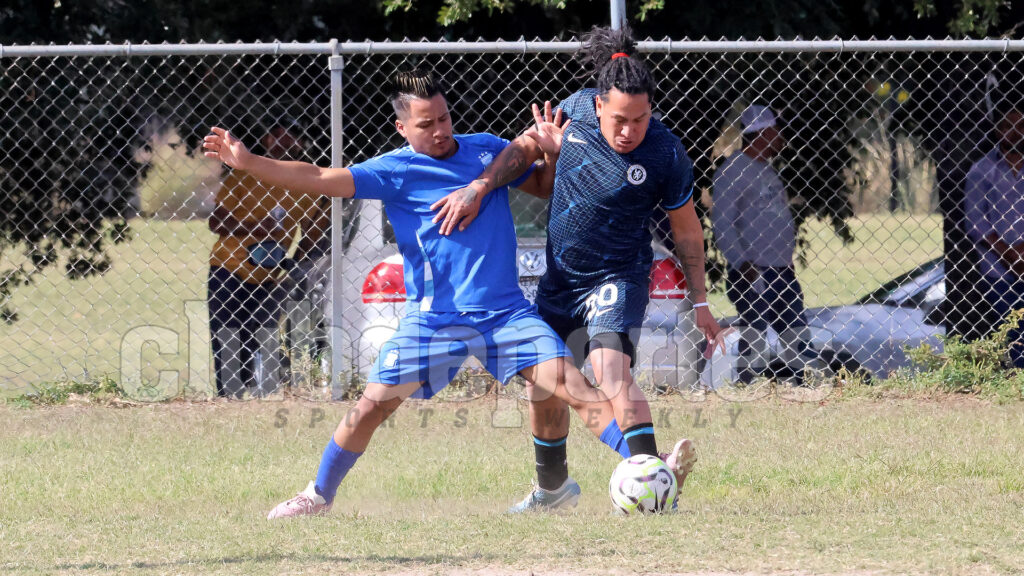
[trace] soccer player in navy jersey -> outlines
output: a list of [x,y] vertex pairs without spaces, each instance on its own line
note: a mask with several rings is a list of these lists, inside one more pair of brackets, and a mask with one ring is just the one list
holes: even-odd
[[[366,449],[375,430],[408,396],[430,397],[448,384],[468,355],[476,355],[503,384],[518,373],[528,381],[528,396],[541,398],[556,397],[597,420],[613,418],[612,407],[604,393],[591,386],[571,362],[563,341],[537,314],[518,288],[515,230],[506,187],[500,187],[479,205],[480,224],[459,239],[441,236],[431,205],[470,182],[491,159],[506,147],[509,141],[487,134],[452,135],[452,122],[442,88],[429,73],[410,72],[397,75],[391,93],[397,128],[409,145],[346,168],[321,168],[308,163],[279,161],[249,153],[241,142],[219,127],[204,139],[205,154],[239,170],[249,172],[264,183],[307,194],[382,200],[404,261],[407,310],[395,334],[382,347],[362,397],[339,424],[323,453],[316,478],[299,495],[274,507],[268,519],[318,514],[328,512],[343,478]],[[576,505],[580,487],[568,477],[554,493],[559,506]],[[534,180],[512,182],[525,189],[537,188],[549,165],[529,176]],[[596,421],[590,431],[600,436]]]
[[[710,343],[715,341],[721,331],[706,303],[703,231],[694,208],[693,166],[679,139],[651,114],[655,83],[645,63],[637,57],[629,29],[595,28],[584,37],[583,60],[593,71],[597,86],[578,91],[561,103],[553,119],[547,102],[543,116],[534,105],[535,126],[505,149],[475,181],[434,205],[444,234],[469,232],[478,207],[493,190],[522,175],[539,156],[557,157],[553,190],[549,208],[546,273],[540,280],[536,302],[541,316],[566,340],[579,366],[588,355],[598,383],[615,405],[616,420],[603,421],[601,440],[624,456],[647,454],[661,456],[675,473],[681,486],[697,457],[692,442],[683,438],[666,454],[658,454],[650,407],[631,375],[636,343],[648,303],[649,275],[653,257],[650,228],[652,215],[659,206],[667,212],[698,326]],[[531,420],[538,460],[538,488],[513,510],[558,508],[557,491],[569,476],[564,456],[568,420],[548,417],[567,411],[560,399],[550,398],[547,402],[530,404]],[[545,456],[554,442],[562,452],[556,457]],[[571,121],[560,127],[562,113]]]

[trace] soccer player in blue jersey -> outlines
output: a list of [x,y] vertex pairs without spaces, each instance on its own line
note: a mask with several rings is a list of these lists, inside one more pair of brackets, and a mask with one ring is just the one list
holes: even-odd
[[[536,299],[540,314],[569,345],[579,366],[588,354],[598,382],[615,404],[617,419],[607,421],[600,439],[624,456],[640,454],[658,455],[649,405],[631,375],[637,337],[645,315],[652,258],[651,217],[660,206],[668,213],[678,257],[682,263],[697,324],[709,342],[715,342],[721,330],[706,305],[703,232],[693,204],[693,167],[679,139],[652,115],[653,77],[643,61],[636,57],[635,44],[628,29],[595,28],[584,37],[583,62],[593,69],[597,87],[575,92],[558,107],[571,121],[562,128],[558,112],[553,123],[548,103],[543,117],[534,105],[535,127],[515,140],[469,187],[459,190],[435,205],[443,233],[469,230],[478,207],[491,191],[520,176],[540,155],[557,156],[554,186],[549,208],[546,274],[541,278]],[[562,448],[569,429],[567,419],[548,419],[547,414],[565,414],[565,405],[555,397],[530,405],[534,441],[559,442]],[[538,489],[519,505],[519,509],[558,507],[556,494],[569,474],[563,457],[556,460],[561,466],[538,467]],[[681,486],[697,457],[691,441],[683,438],[668,454],[659,454],[674,471]]]
[[[613,418],[608,398],[588,382],[570,361],[564,343],[525,299],[518,285],[515,230],[505,186],[500,188],[479,205],[480,224],[459,239],[441,236],[431,205],[472,180],[509,142],[488,134],[452,135],[452,122],[442,88],[429,73],[409,72],[396,76],[390,98],[397,116],[395,125],[409,145],[347,168],[322,168],[303,162],[279,161],[249,153],[243,144],[219,127],[204,139],[205,154],[255,176],[264,183],[307,194],[383,200],[403,258],[408,307],[394,336],[383,345],[362,396],[338,426],[323,452],[316,479],[295,497],[276,506],[268,519],[326,513],[330,509],[341,481],[367,447],[374,431],[409,396],[429,397],[447,385],[468,354],[476,355],[499,380],[506,382],[518,373],[527,380],[530,398],[557,397],[582,413],[600,420]],[[556,492],[561,504],[575,504],[579,494],[579,485],[567,478]],[[548,166],[520,185],[537,188]],[[594,423],[591,429],[598,436],[602,431]]]

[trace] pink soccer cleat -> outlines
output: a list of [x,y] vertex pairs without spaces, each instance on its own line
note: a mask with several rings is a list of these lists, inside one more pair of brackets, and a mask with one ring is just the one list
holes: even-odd
[[674,446],[671,452],[664,454],[660,454],[661,458],[676,476],[678,488],[680,491],[688,475],[691,471],[697,459],[695,448],[691,440],[685,438],[678,441]]
[[268,515],[268,520],[301,516],[306,516],[325,515],[331,508],[331,503],[327,503],[325,499],[316,492],[314,487],[315,483],[311,481],[306,489],[291,499],[277,505]]

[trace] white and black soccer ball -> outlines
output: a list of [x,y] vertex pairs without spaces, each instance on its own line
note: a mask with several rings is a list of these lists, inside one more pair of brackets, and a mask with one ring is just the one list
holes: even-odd
[[609,484],[609,494],[616,511],[623,514],[641,513],[646,515],[666,512],[672,509],[678,493],[677,481],[671,469],[659,458],[649,455],[636,455],[622,461],[613,472]]

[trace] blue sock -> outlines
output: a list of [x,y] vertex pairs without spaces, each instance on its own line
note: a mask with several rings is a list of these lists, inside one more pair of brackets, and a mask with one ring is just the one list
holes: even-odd
[[618,426],[617,422],[614,418],[602,433],[599,439],[604,443],[620,454],[624,458],[629,458],[631,455],[628,445],[625,441],[622,432]]
[[362,453],[349,452],[338,446],[332,435],[322,455],[315,484],[315,490],[329,503],[333,502],[339,485]]

